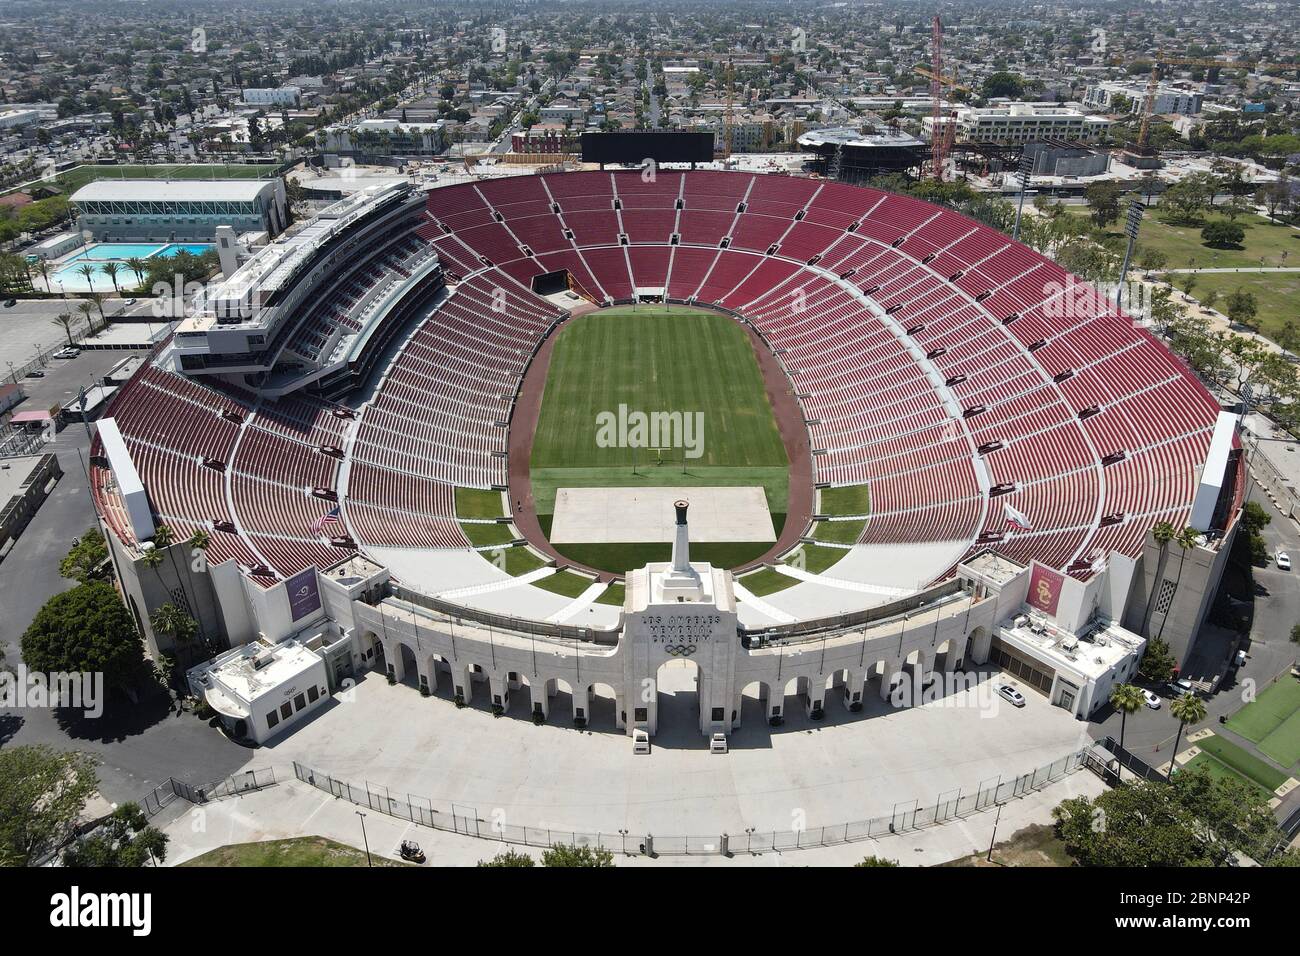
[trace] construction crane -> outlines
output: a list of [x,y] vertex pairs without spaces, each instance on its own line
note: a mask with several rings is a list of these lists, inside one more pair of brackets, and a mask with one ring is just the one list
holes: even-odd
[[[941,76],[938,78],[941,84],[953,90],[958,90],[970,93],[974,92],[971,87],[958,83],[955,77]],[[913,67],[913,72],[933,82],[935,75],[932,70],[921,65],[917,65]]]
[[932,22],[932,67],[930,73],[932,104],[932,122],[931,165],[933,177],[936,181],[944,181],[944,165],[948,142],[947,124],[942,122],[942,89],[943,85],[942,52],[942,24],[939,15],[934,15]]
[[732,59],[728,58],[726,70],[726,77],[727,91],[723,130],[724,162],[731,158],[732,138],[732,127],[733,119],[732,115],[734,96],[734,68]]

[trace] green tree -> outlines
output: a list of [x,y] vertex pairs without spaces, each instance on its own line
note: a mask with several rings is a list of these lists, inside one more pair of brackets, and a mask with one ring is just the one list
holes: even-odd
[[1146,704],[1142,691],[1137,687],[1131,684],[1122,684],[1113,689],[1109,699],[1111,704],[1121,715],[1121,725],[1120,746],[1124,747],[1127,716],[1138,711]]
[[579,847],[560,844],[547,849],[542,855],[542,865],[548,867],[588,867],[605,868],[614,866],[612,852],[606,849],[594,849],[588,846]]
[[1139,665],[1139,674],[1145,679],[1154,683],[1159,683],[1170,680],[1176,666],[1176,662],[1167,643],[1158,637],[1152,637],[1148,641],[1143,657]]
[[103,867],[139,868],[151,863],[156,865],[165,861],[168,836],[148,823],[148,819],[138,804],[129,802],[118,806],[94,832],[75,842],[63,852],[63,864],[67,867]]
[[1014,100],[1021,99],[1025,91],[1023,80],[1016,74],[1003,71],[993,73],[985,79],[981,87],[982,96],[986,99],[1005,97]]
[[87,801],[98,785],[93,758],[86,754],[73,751],[59,752],[45,745],[12,747],[0,750],[0,866],[28,866],[55,850],[70,836]]
[[135,700],[135,685],[147,671],[141,638],[129,613],[112,585],[102,581],[91,581],[54,596],[41,608],[21,638],[21,651],[24,662],[34,670],[45,672],[101,672],[107,686],[122,691]]
[[523,868],[536,866],[532,857],[525,853],[513,850],[507,850],[499,853],[489,860],[481,860],[477,863],[477,867],[510,868]]
[[1054,809],[1055,830],[1072,859],[1081,866],[1112,867],[1224,866],[1239,852],[1260,860],[1267,859],[1280,834],[1266,801],[1258,789],[1231,778],[1214,779],[1202,767],[1181,772],[1172,782],[1150,781],[1117,787],[1094,798],[1081,797],[1067,800]]
[[1090,184],[1085,188],[1084,197],[1090,210],[1090,217],[1095,225],[1103,228],[1119,219],[1121,211],[1121,200],[1124,194],[1124,187],[1114,180],[1102,180]]
[[107,544],[103,535],[98,529],[92,528],[80,537],[60,563],[59,568],[61,576],[83,583],[88,581],[108,558]]
[[1224,313],[1232,323],[1248,327],[1253,327],[1257,313],[1257,303],[1253,293],[1238,288],[1227,296],[1224,303]]
[[1216,248],[1225,248],[1240,247],[1245,237],[1245,229],[1240,225],[1235,223],[1216,220],[1205,225],[1201,230],[1201,238],[1206,245]]
[[1179,720],[1179,727],[1177,732],[1173,749],[1170,756],[1170,776],[1176,769],[1176,762],[1179,745],[1184,728],[1189,724],[1196,724],[1206,717],[1206,708],[1204,702],[1192,693],[1186,693],[1173,701],[1170,706],[1171,714]]
[[873,855],[868,855],[853,866],[856,868],[866,868],[873,867],[896,868],[900,866],[897,861]]

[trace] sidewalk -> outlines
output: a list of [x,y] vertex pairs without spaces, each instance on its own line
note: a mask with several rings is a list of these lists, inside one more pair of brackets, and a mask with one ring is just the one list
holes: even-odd
[[[163,828],[170,838],[167,864],[175,865],[223,845],[317,834],[357,848],[363,845],[359,808],[297,780],[290,772],[283,783],[249,794],[184,809]],[[954,822],[878,840],[869,840],[838,846],[752,856],[744,852],[744,835],[732,837],[734,856],[660,856],[656,860],[641,856],[615,856],[619,866],[850,866],[871,854],[886,857],[908,866],[930,866],[987,850],[998,812],[993,808]],[[541,850],[437,831],[367,809],[363,823],[371,852],[395,860],[400,842],[412,838],[424,848],[431,866],[472,866],[508,848],[540,858]],[[1004,804],[997,828],[998,839],[1005,839],[1026,825],[1051,823],[1051,809],[1069,797],[1098,795],[1106,786],[1090,771],[1080,770],[1047,787]]]

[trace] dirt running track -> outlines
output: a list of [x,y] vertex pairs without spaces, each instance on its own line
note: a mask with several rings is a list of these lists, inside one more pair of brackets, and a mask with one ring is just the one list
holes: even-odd
[[[750,326],[745,325],[790,463],[789,494],[785,524],[775,545],[748,567],[771,561],[794,546],[811,521],[813,501],[812,459],[807,428],[790,380],[776,358]],[[538,518],[530,478],[530,459],[551,357],[560,330],[556,329],[543,343],[526,372],[511,418],[508,451],[508,484],[514,523],[524,537],[538,550],[556,560],[559,567],[574,567],[597,575],[605,583],[618,577],[610,572],[589,568],[561,555],[544,537]],[[581,316],[597,310],[594,306],[575,308],[569,322],[580,321]]]

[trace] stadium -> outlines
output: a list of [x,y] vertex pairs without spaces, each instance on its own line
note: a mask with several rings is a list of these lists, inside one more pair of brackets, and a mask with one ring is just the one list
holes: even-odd
[[[119,579],[152,655],[179,650],[150,617],[163,602],[180,605],[197,620],[206,646],[230,647],[190,670],[190,681],[235,732],[257,742],[285,730],[364,669],[469,703],[484,684],[492,707],[548,720],[556,694],[571,696],[573,720],[585,723],[605,693],[618,729],[655,733],[657,701],[636,691],[666,663],[688,657],[698,669],[699,731],[728,734],[751,707],[778,725],[795,699],[815,719],[832,693],[856,711],[872,685],[885,698],[906,679],[992,661],[1076,716],[1087,717],[1135,668],[1146,638],[1159,634],[1187,666],[1225,564],[1246,478],[1233,418],[1154,336],[1038,253],[958,213],[902,195],[824,180],[740,172],[660,169],[647,172],[570,172],[488,179],[420,192],[405,184],[364,189],[225,273],[112,403],[91,452],[92,489]],[[279,703],[278,687],[319,671],[308,703]],[[1171,550],[1151,533],[1161,524],[1196,531],[1194,546]],[[821,652],[787,660],[782,651],[816,642]]]

